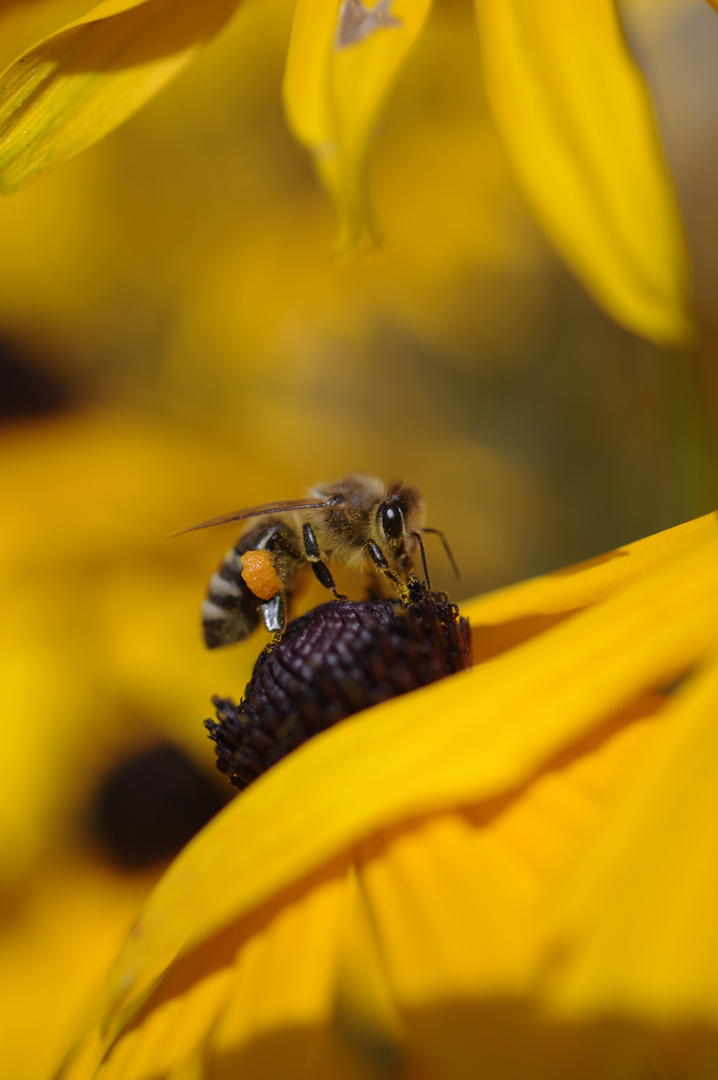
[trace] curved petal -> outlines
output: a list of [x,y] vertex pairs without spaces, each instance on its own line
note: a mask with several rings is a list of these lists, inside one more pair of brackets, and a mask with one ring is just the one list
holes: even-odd
[[283,90],[288,119],[297,137],[313,154],[320,177],[334,199],[340,215],[341,231],[338,244],[339,252],[378,241],[379,233],[367,191],[366,172],[367,145],[378,113],[398,69],[419,32],[432,0],[378,0],[372,7],[359,0],[298,0],[287,62]]
[[110,986],[110,1011],[119,1020],[136,1005],[178,952],[188,953],[230,920],[250,914],[258,905],[331,860],[363,836],[411,815],[495,797],[517,789],[563,749],[604,725],[610,716],[649,689],[666,684],[715,647],[715,612],[718,607],[718,538],[713,536],[642,576],[602,603],[516,649],[504,659],[396,700],[337,726],[290,755],[219,815],[174,863],[159,886],[119,958]]
[[[520,1004],[531,997],[540,942],[535,935],[537,904],[573,851],[590,835],[653,733],[654,720],[639,720],[656,705],[645,700],[636,714],[590,749],[557,764],[488,815],[470,808],[424,816],[367,839],[287,896],[238,924],[230,924],[199,949],[174,962],[106,1055],[91,1035],[62,1080],[116,1080],[195,1076],[193,1063],[203,1062],[196,1075],[271,1077],[298,1073],[293,1063],[310,1058],[312,1078],[385,1076],[385,1064],[415,1056],[430,1066],[425,1074],[454,1080],[466,1076],[466,1063],[481,1057],[494,1077],[513,1078],[519,1071],[510,1047],[531,1040],[532,1064],[545,1039],[523,1023]],[[496,1009],[496,1002],[514,1002],[513,1010]],[[447,1038],[446,1009],[453,1015]]]
[[551,4],[524,0],[476,0],[489,94],[496,119],[535,213],[567,262],[597,299],[620,323],[658,343],[685,343],[692,338],[688,267],[679,212],[657,135],[651,104],[643,79],[627,48],[613,0],[555,0]]
[[618,1010],[657,1025],[710,1025],[714,1030],[718,1020],[718,969],[715,962],[718,939],[715,911],[718,904],[718,867],[710,855],[718,809],[718,732],[715,721],[718,704],[718,666],[714,661],[689,680],[664,711],[653,742],[602,821],[599,829],[545,899],[544,917],[549,943],[564,960],[550,968],[547,989],[549,1008],[562,1017],[592,1017]]
[[712,537],[718,540],[718,514],[713,512],[699,518],[650,536],[581,563],[488,593],[462,605],[462,613],[471,620],[475,655],[489,659],[542,632],[571,615],[603,599],[631,580],[671,558],[691,549],[695,544]]
[[124,121],[181,70],[199,48],[223,26],[240,0],[109,0],[31,48],[8,67],[0,78],[0,190],[11,192],[82,151]]

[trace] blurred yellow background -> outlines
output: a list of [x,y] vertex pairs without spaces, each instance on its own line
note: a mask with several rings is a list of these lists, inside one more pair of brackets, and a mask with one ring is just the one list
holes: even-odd
[[[5,510],[0,542],[4,605],[0,670],[4,731],[0,876],[3,893],[0,969],[9,1003],[0,1013],[0,1042],[9,1058],[3,1074],[22,1080],[46,1076],[78,1012],[166,860],[225,796],[202,725],[213,692],[240,696],[263,640],[211,655],[202,649],[197,621],[206,580],[237,533],[232,527],[167,540],[167,533],[245,504],[300,496],[308,486],[356,469],[412,482],[426,495],[429,524],[446,531],[465,578],[457,587],[438,543],[429,553],[434,582],[458,599],[598,553],[710,509],[710,485],[685,481],[680,363],[610,323],[564,269],[528,213],[488,116],[479,76],[475,24],[469,0],[438,2],[377,132],[372,161],[373,190],[388,244],[371,259],[332,262],[333,216],[307,157],[287,133],[279,93],[292,13],[291,0],[247,0],[228,29],[175,84],[102,144],[0,205],[0,482]],[[703,340],[698,364],[708,411],[715,410],[717,212],[712,188],[718,145],[715,106],[718,17],[700,0],[637,6],[630,24],[637,52],[654,82],[688,227]],[[130,851],[101,827],[108,789],[126,765],[129,787],[114,809],[132,834],[146,793],[127,763],[148,760],[150,783],[178,817],[192,790],[198,800],[197,821],[148,851]],[[11,41],[18,9],[10,4],[2,12]],[[74,15],[83,6],[65,3],[56,8]]]

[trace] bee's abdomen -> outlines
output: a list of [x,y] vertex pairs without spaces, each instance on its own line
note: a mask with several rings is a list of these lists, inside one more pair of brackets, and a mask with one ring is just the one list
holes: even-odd
[[246,531],[238,540],[235,546],[226,555],[219,569],[211,577],[201,611],[204,641],[207,648],[211,649],[243,641],[258,627],[260,620],[257,597],[249,588],[242,577],[242,556],[245,552],[263,547],[270,530],[266,523]]
[[256,597],[249,589],[241,577],[242,564],[240,552],[235,548],[226,557],[219,570],[212,575],[202,607],[202,623],[205,645],[209,649],[241,641],[255,630],[259,622]]
[[240,536],[234,548],[227,553],[218,571],[212,575],[202,607],[202,623],[205,646],[210,649],[243,641],[260,625],[262,599],[250,589],[242,576],[243,565],[242,557],[246,552],[266,550],[271,553],[272,563],[285,592],[287,603],[291,600],[295,577],[306,563],[294,533],[284,522],[272,519],[256,525]]

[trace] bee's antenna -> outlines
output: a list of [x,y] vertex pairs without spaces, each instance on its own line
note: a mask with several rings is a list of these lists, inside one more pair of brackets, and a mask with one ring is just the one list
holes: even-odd
[[423,542],[419,533],[417,531],[413,533],[418,543],[420,548],[427,589],[430,591],[431,587],[429,572]]
[[[423,528],[421,531],[425,533],[432,533],[438,535],[441,541],[447,556],[450,562],[457,581],[461,581],[461,573],[446,539],[444,535],[440,530],[432,528]],[[422,548],[422,558],[423,556],[423,546]],[[424,559],[424,567],[426,563]]]

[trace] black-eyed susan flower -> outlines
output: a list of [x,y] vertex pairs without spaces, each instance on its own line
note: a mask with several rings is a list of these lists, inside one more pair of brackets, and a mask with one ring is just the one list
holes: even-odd
[[263,1077],[542,1078],[693,1078],[713,1076],[718,1048],[715,923],[718,882],[712,850],[718,783],[714,725],[718,694],[718,520],[711,515],[588,562],[469,603],[477,667],[343,721],[295,750],[253,783],[184,850],[155,891],[112,970],[96,1015],[61,1070],[62,1080]]
[[470,626],[444,594],[431,592],[428,586],[411,576],[402,600],[374,599],[323,603],[289,624],[281,640],[265,649],[258,659],[239,706],[230,699],[214,698],[218,721],[206,720],[205,725],[216,744],[217,767],[229,777],[231,783],[240,790],[309,738],[357,712],[470,667],[472,660]]
[[[643,80],[626,46],[613,0],[576,5],[564,0],[540,6],[528,0],[476,0],[485,73],[496,120],[534,210],[567,261],[599,301],[620,321],[658,342],[685,342],[692,334],[687,299],[688,274],[679,219]],[[6,69],[0,81],[0,186],[10,192],[83,150],[128,117],[180,71],[233,14],[239,0],[108,0],[24,50]],[[430,0],[297,0],[284,82],[284,97],[290,128],[312,153],[319,174],[339,208],[342,225],[339,250],[359,246],[378,232],[365,187],[367,145],[391,86],[426,19]]]

